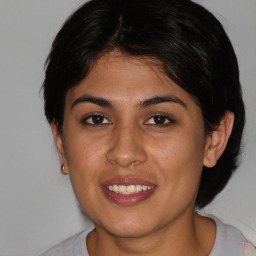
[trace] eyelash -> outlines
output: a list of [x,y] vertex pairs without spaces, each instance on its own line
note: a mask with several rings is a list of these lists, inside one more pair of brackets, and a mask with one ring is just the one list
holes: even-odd
[[[162,127],[166,127],[176,123],[174,120],[169,117],[162,114],[156,114],[147,119],[147,120],[144,124],[152,126]],[[98,126],[109,125],[113,123],[107,119],[104,115],[98,114],[93,114],[91,115],[86,117],[81,120],[81,123],[88,126]],[[153,119],[154,123],[150,122],[151,119],[152,121]],[[95,123],[95,121],[99,121],[99,123]],[[160,121],[160,123],[155,123],[158,121]],[[158,120],[155,119],[159,118],[158,119]],[[88,121],[89,119],[90,121],[90,122]],[[162,124],[161,122],[162,120]]]
[[[167,116],[162,114],[156,114],[152,116],[145,122],[148,126],[149,125],[160,127],[166,127],[176,123],[174,120]],[[158,122],[159,120],[161,121],[165,121],[162,123],[158,124],[155,122],[157,122],[156,118],[158,118]],[[152,119],[154,122],[154,123],[150,123],[148,122]]]
[[[112,124],[112,122],[107,119],[104,115],[98,114],[93,114],[91,115],[86,117],[81,120],[81,123],[89,126],[99,126]],[[103,122],[97,124],[97,123],[92,122],[97,120],[92,120],[95,118],[102,119],[100,120],[105,122],[101,123]],[[89,123],[88,120],[89,120],[91,119],[91,120]]]

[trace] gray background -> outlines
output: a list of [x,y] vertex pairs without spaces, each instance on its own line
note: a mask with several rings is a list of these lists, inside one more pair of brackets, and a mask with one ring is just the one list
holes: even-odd
[[[59,164],[50,129],[43,115],[43,101],[39,91],[43,78],[43,65],[54,36],[67,16],[84,1],[80,0],[0,0],[0,169],[0,256],[27,256],[38,255],[43,251],[66,238],[78,232],[88,226],[89,221],[83,217],[74,197],[69,181],[68,176],[62,176],[59,172]],[[205,211],[216,215],[226,222],[238,227],[252,242],[256,243],[256,188],[255,151],[256,137],[255,133],[256,127],[255,109],[256,105],[256,92],[255,88],[256,76],[256,14],[256,0],[201,0],[200,2],[208,8],[220,19],[232,41],[238,57],[241,73],[241,78],[247,110],[247,122],[244,138],[244,145],[243,162],[228,186]]]

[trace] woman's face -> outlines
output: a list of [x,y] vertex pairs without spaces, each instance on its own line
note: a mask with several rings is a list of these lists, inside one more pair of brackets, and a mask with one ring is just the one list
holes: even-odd
[[200,181],[200,177],[207,148],[207,143],[201,111],[190,95],[160,72],[156,65],[149,64],[149,60],[126,57],[117,52],[112,52],[97,61],[85,79],[77,86],[73,88],[67,93],[63,129],[63,137],[58,135],[57,144],[62,160],[66,163],[75,193],[81,205],[97,226],[115,235],[123,237],[139,237],[169,226],[191,217]]

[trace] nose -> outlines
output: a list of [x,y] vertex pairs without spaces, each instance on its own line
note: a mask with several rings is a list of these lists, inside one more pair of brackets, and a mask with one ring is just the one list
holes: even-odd
[[107,161],[115,165],[123,168],[127,168],[139,165],[143,163],[147,160],[147,155],[143,144],[143,140],[138,130],[138,128],[130,126],[128,127],[122,127],[116,128],[113,137],[112,141],[106,156],[107,157]]

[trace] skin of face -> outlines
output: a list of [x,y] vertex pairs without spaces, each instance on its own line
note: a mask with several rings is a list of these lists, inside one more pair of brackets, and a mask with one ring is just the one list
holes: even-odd
[[[203,165],[210,167],[214,165],[224,150],[232,128],[232,113],[226,112],[228,117],[223,119],[223,126],[220,131],[207,136],[205,132],[201,110],[190,95],[161,72],[158,66],[148,59],[144,58],[133,58],[114,51],[98,59],[93,66],[90,72],[80,84],[69,90],[66,96],[66,102],[64,115],[63,134],[58,133],[56,123],[51,124],[60,158],[61,164],[66,164],[65,171],[69,173],[74,191],[79,202],[88,215],[94,222],[96,226],[95,239],[108,239],[128,238],[132,240],[146,237],[157,238],[169,237],[173,239],[188,240],[196,233],[194,207],[200,181]],[[153,184],[153,192],[146,199],[134,204],[123,205],[109,200],[104,193],[102,185],[106,180],[117,179],[138,179]]]

